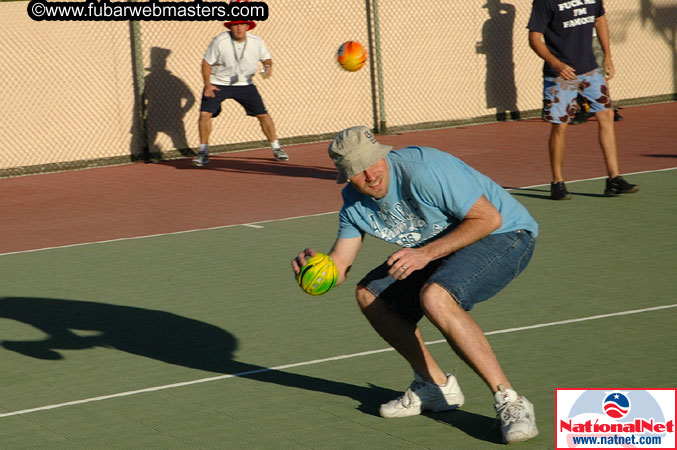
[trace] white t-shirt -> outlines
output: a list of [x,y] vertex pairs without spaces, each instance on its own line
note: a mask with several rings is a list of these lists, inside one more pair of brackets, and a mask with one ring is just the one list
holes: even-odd
[[258,62],[272,58],[264,42],[260,37],[248,33],[244,42],[238,42],[232,39],[229,31],[220,34],[213,39],[206,51],[204,59],[212,67],[210,83],[220,85],[247,85],[252,84],[252,79],[258,68]]

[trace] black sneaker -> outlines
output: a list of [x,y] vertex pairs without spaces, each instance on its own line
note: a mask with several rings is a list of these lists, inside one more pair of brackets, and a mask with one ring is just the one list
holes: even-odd
[[639,190],[639,185],[631,184],[624,180],[622,176],[618,176],[614,178],[606,180],[606,187],[603,195],[610,197],[622,194],[634,193]]
[[550,188],[551,192],[551,200],[568,200],[572,198],[572,197],[567,190],[564,182],[556,182],[551,184]]

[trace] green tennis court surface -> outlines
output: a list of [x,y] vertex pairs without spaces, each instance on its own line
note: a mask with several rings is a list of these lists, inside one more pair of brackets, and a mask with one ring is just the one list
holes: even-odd
[[[0,374],[0,449],[29,449],[469,449],[502,448],[488,388],[440,341],[430,347],[446,371],[456,369],[467,403],[460,411],[389,420],[378,417],[378,406],[406,389],[413,376],[403,359],[388,349],[360,314],[353,299],[353,284],[371,267],[381,262],[394,247],[368,238],[348,282],[323,297],[308,297],[294,284],[289,263],[294,254],[308,245],[325,252],[335,238],[337,214],[319,216],[203,231],[0,256]],[[477,306],[472,314],[488,333],[491,342],[515,388],[534,402],[541,436],[517,447],[527,449],[555,448],[555,388],[675,388],[677,359],[674,349],[677,308],[649,309],[677,303],[676,171],[672,170],[627,177],[642,186],[641,193],[621,198],[603,198],[601,179],[569,184],[575,199],[565,202],[549,202],[547,187],[513,191],[542,225],[535,256],[525,273],[494,299]],[[427,341],[441,340],[440,334],[424,321],[421,328]],[[641,312],[597,318],[593,316],[647,309]],[[551,324],[581,317],[590,319],[571,323]]]

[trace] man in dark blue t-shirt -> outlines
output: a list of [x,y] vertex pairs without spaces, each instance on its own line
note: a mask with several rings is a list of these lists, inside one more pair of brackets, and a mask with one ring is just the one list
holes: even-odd
[[534,0],[530,19],[528,25],[530,46],[544,61],[543,71],[544,85],[543,119],[552,123],[549,146],[551,168],[553,179],[551,186],[551,198],[555,200],[571,199],[565,185],[562,170],[565,146],[565,136],[568,123],[574,118],[576,97],[580,93],[589,100],[591,112],[595,113],[599,124],[599,139],[608,172],[604,194],[608,196],[637,192],[639,187],[624,180],[619,171],[614,123],[614,117],[605,77],[597,64],[592,48],[592,33],[595,28],[605,56],[605,74],[610,80],[615,73],[609,45],[609,32],[602,0]]

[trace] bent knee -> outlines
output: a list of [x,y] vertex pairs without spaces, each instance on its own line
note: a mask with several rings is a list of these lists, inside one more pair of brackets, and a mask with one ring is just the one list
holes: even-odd
[[358,286],[355,293],[357,302],[359,307],[363,312],[367,308],[376,300],[376,296],[367,289],[363,287]]
[[439,285],[434,283],[424,285],[420,292],[420,302],[422,310],[427,317],[432,318],[462,310],[452,295],[445,289]]

